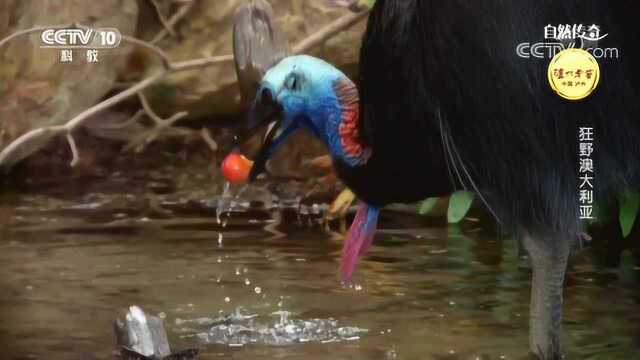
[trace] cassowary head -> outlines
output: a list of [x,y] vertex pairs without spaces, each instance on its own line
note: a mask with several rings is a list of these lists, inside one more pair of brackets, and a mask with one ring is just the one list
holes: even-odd
[[263,146],[255,160],[251,173],[251,180],[264,171],[266,162],[270,156],[289,135],[299,129],[307,130],[324,142],[335,161],[340,161],[349,166],[360,166],[368,160],[369,152],[360,139],[358,128],[359,109],[357,87],[343,73],[325,61],[310,56],[303,55],[287,57],[270,69],[262,79],[249,120],[252,127],[271,121]]
[[[344,168],[349,169],[365,165],[371,154],[370,149],[362,142],[359,132],[359,99],[356,85],[340,71],[325,61],[308,56],[292,56],[284,59],[268,71],[262,79],[249,120],[252,128],[271,120],[262,148],[256,157],[250,175],[251,180],[264,171],[268,158],[291,133],[299,129],[304,129],[315,135],[325,143],[335,163],[339,163]],[[372,242],[376,227],[379,209],[361,202],[343,248],[341,272],[344,280],[350,279],[360,255],[365,252]]]

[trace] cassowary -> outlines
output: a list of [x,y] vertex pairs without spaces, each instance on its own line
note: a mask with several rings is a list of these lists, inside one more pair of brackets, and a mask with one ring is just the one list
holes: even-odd
[[[305,129],[324,141],[333,159],[337,174],[361,201],[343,248],[342,277],[350,278],[358,257],[371,245],[380,208],[392,202],[414,202],[429,197],[445,195],[461,187],[475,191],[503,228],[519,238],[531,257],[533,272],[530,314],[530,351],[545,359],[559,358],[563,280],[570,250],[583,228],[579,213],[578,131],[582,127],[593,127],[596,202],[609,202],[621,192],[639,190],[640,180],[640,53],[640,32],[635,19],[640,10],[639,2],[631,0],[522,0],[518,1],[430,0],[377,0],[372,10],[361,48],[359,90],[344,74],[326,62],[307,56],[287,57],[270,69],[262,79],[250,120],[256,124],[275,119],[252,169],[253,178],[262,171],[269,156],[294,130]],[[619,49],[619,57],[599,59],[602,77],[598,89],[586,99],[571,102],[555,94],[547,82],[548,59],[518,57],[517,44],[544,42],[545,27],[550,24],[597,24],[607,36],[601,43]]]

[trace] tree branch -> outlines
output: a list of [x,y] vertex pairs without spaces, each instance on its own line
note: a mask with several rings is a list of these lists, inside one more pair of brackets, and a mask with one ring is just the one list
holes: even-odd
[[217,142],[215,141],[211,135],[210,130],[205,127],[204,126],[201,130],[201,136],[204,141],[209,147],[212,152],[215,152],[218,148]]
[[67,132],[66,137],[68,143],[71,151],[72,153],[72,159],[70,163],[70,167],[75,167],[79,160],[79,155],[75,140],[71,132]]
[[194,0],[187,0],[178,10],[167,22],[166,26],[152,39],[150,43],[154,44],[160,41],[166,37],[170,33],[168,27],[172,29],[190,10],[193,6],[195,2]]
[[142,92],[138,92],[138,96],[142,105],[145,114],[154,121],[154,126],[150,129],[137,136],[133,139],[124,147],[123,151],[128,151],[133,149],[137,152],[142,151],[146,145],[154,141],[164,129],[171,127],[174,123],[188,115],[188,112],[184,111],[176,113],[167,119],[162,119],[150,106],[146,98]]
[[158,0],[149,0],[152,4],[155,9],[157,15],[159,20],[163,26],[164,28],[171,36],[175,36],[175,32],[171,24],[169,24],[167,20],[163,14],[162,13],[161,8],[157,1]]
[[369,12],[369,8],[355,13],[350,13],[339,18],[303,40],[293,47],[292,51],[296,54],[306,52],[323,43],[337,34],[342,31],[349,28],[367,16]]

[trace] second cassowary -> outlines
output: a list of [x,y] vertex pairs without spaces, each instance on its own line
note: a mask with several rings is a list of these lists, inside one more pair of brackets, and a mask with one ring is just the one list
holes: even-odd
[[[504,229],[519,237],[532,259],[533,273],[530,318],[530,350],[543,358],[559,358],[563,280],[571,247],[581,230],[578,199],[578,128],[591,126],[595,136],[593,160],[596,165],[594,185],[599,201],[610,201],[616,194],[640,188],[640,78],[639,31],[634,18],[640,7],[635,1],[573,0],[474,1],[378,0],[372,10],[361,50],[360,91],[343,73],[324,61],[307,56],[287,57],[269,70],[261,81],[251,118],[256,125],[267,119],[280,119],[272,124],[252,170],[252,178],[261,173],[270,154],[296,129],[306,129],[326,143],[339,176],[362,200],[344,245],[341,274],[348,279],[354,271],[358,256],[366,251],[374,236],[379,209],[392,202],[415,202],[428,197],[446,195],[459,188],[474,189]],[[597,24],[608,33],[606,43],[621,49],[619,58],[599,60],[603,78],[596,92],[585,100],[574,102],[560,98],[549,87],[546,76],[549,60],[518,57],[515,50],[519,43],[543,41],[544,28],[549,24],[576,24],[580,23]]]

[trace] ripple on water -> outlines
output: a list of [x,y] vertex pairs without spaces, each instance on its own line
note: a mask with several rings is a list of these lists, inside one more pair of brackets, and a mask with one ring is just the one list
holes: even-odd
[[[332,318],[322,319],[318,318],[308,319],[300,319],[292,318],[292,312],[282,310],[271,313],[270,318],[256,314],[243,314],[242,309],[238,307],[234,314],[221,319],[213,320],[207,325],[207,329],[194,334],[202,343],[224,345],[234,347],[243,346],[249,344],[256,344],[276,346],[281,346],[312,342],[325,343],[357,340],[369,330],[353,326],[343,326],[336,320]],[[194,321],[194,325],[202,324],[202,321]]]

